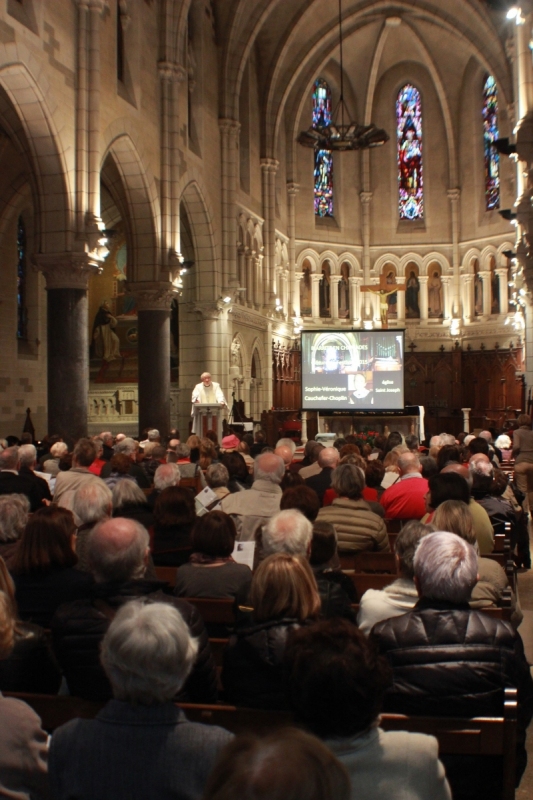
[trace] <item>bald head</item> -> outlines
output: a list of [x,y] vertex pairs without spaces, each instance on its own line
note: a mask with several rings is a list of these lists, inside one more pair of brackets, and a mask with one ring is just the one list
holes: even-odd
[[110,581],[123,582],[137,578],[143,577],[149,553],[149,535],[145,528],[134,520],[118,517],[103,521],[94,528],[89,537],[87,555],[90,568],[97,582],[106,582]]
[[410,451],[401,453],[398,460],[398,468],[399,466],[401,476],[418,472],[419,474],[422,470],[422,468],[418,454]]
[[468,468],[456,462],[452,462],[447,465],[441,470],[441,474],[452,473],[458,474],[466,480],[470,489],[472,488],[472,476]]
[[286,467],[287,467],[291,464],[293,457],[292,449],[286,445],[280,445],[275,448],[274,454],[280,457],[283,461]]
[[481,462],[488,463],[490,464],[490,460],[488,456],[486,454],[482,453],[477,453],[473,455],[472,455],[470,459],[469,460],[469,464],[473,464]]
[[265,480],[279,485],[285,473],[285,463],[281,457],[272,452],[268,452],[260,455],[255,459],[254,466],[254,480]]
[[340,460],[340,455],[338,450],[334,447],[326,447],[320,451],[318,458],[318,464],[323,468],[335,468]]

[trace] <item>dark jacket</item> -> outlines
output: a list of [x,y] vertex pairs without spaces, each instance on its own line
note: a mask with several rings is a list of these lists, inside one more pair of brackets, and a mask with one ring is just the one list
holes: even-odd
[[17,493],[25,495],[29,499],[31,512],[35,511],[42,506],[41,498],[41,494],[35,483],[30,479],[22,475],[7,471],[0,471],[0,495]]
[[117,517],[133,519],[143,525],[147,530],[152,526],[154,521],[153,516],[153,508],[146,502],[144,503],[126,503],[119,508],[113,511],[112,517]]
[[333,472],[333,468],[327,467],[323,467],[321,472],[306,479],[305,484],[314,490],[317,494],[322,506],[325,491],[331,487],[331,477]]
[[158,526],[156,523],[150,531],[151,545],[153,562],[157,566],[180,566],[188,562],[189,558],[192,553],[192,548],[190,536],[194,523],[192,522],[186,525],[166,526]]
[[50,492],[49,485],[47,481],[41,477],[35,474],[33,470],[27,467],[21,467],[19,470],[19,476],[26,478],[31,482],[32,482],[41,500],[41,506],[43,498],[52,502],[52,496]]
[[8,570],[10,570],[18,549],[19,543],[19,539],[7,542],[0,542],[0,556],[4,561]]
[[[134,477],[139,487],[143,489],[150,488],[151,484],[140,464],[133,462],[131,462],[128,472],[128,474]],[[103,479],[107,478],[111,475],[112,469],[111,464],[109,461],[102,469],[100,476]]]
[[495,533],[505,533],[505,523],[509,523],[514,527],[517,521],[515,513],[510,503],[500,497],[475,489],[472,490],[472,496],[476,501],[480,505],[486,510],[494,529]]
[[[413,610],[403,615],[382,621],[373,627],[371,637],[389,661],[393,670],[393,684],[385,698],[384,710],[404,714],[436,716],[501,716],[503,707],[503,688],[510,686],[518,689],[518,724],[517,773],[520,778],[528,760],[524,746],[526,729],[533,714],[533,683],[520,636],[509,624],[467,607],[421,599]],[[484,768],[484,773],[487,777],[490,771]]]
[[8,657],[0,661],[0,691],[5,692],[17,692],[54,694],[58,692],[61,682],[61,673],[58,665],[50,649],[45,631],[42,627],[26,623],[18,623],[15,630],[15,640],[13,649]]
[[46,628],[50,627],[50,622],[58,607],[65,603],[89,596],[94,582],[92,576],[73,567],[62,569],[57,568],[41,575],[14,575],[16,601],[20,618]]
[[92,594],[89,598],[66,604],[59,608],[51,623],[54,650],[66,678],[70,693],[87,699],[108,700],[112,695],[111,688],[99,660],[100,644],[116,611],[129,600],[145,598],[147,602],[166,602],[172,604],[181,613],[193,636],[199,638],[199,650],[194,667],[184,686],[183,698],[198,703],[210,703],[216,701],[216,671],[205,627],[199,612],[187,602],[163,593],[166,583],[144,579],[121,583],[98,583],[94,585]]
[[284,618],[250,625],[239,630],[231,638],[224,652],[224,663],[222,675],[222,681],[228,701],[240,706],[276,710],[287,710],[288,705],[284,690],[283,671],[283,661],[286,643],[290,632],[301,625],[296,619]]
[[349,577],[339,570],[326,570],[314,571],[319,594],[321,599],[321,616],[325,618],[340,617],[347,618],[355,623],[355,616],[350,604],[357,602],[357,598],[353,584]]

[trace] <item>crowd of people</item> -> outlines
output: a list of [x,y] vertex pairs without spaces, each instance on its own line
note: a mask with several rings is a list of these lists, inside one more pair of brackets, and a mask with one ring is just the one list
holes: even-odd
[[[517,568],[530,569],[528,522],[533,496],[533,432],[529,416],[521,415],[514,439],[443,433],[426,442],[394,432],[365,442],[354,433],[327,446],[309,440],[302,449],[287,437],[268,447],[263,431],[219,440],[213,431],[181,441],[177,430],[164,439],[157,430],[147,430],[141,440],[108,432],[69,445],[52,435],[37,446],[27,438],[0,440],[0,796],[23,798],[127,798],[352,800],[434,800],[500,797],[502,772],[499,758],[440,755],[433,736],[381,729],[380,712],[459,717],[502,716],[504,688],[518,690],[517,786],[526,767],[525,733],[533,715],[533,682],[518,629],[523,614],[504,570],[491,556],[496,534],[507,533]],[[266,735],[233,735],[222,728],[191,722],[175,702],[206,704],[224,702],[251,709],[284,712],[294,724]],[[47,735],[31,706],[1,693],[66,694],[104,704],[95,719],[74,719]],[[360,597],[341,561],[362,552],[391,553],[398,573],[384,589],[369,589]],[[232,599],[235,625],[206,625],[192,598]],[[221,670],[215,664],[210,637],[227,638]],[[510,623],[482,611],[512,603]],[[510,457],[516,459],[514,481],[500,468]],[[387,526],[394,519],[398,527],[393,556]],[[160,567],[173,570],[173,584],[161,579]]]

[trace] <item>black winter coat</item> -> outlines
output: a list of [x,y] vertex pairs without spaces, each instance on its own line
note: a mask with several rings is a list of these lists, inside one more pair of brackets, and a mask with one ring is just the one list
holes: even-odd
[[193,669],[179,696],[179,700],[200,703],[211,703],[217,700],[216,669],[204,623],[198,611],[187,602],[164,593],[167,583],[145,579],[130,581],[122,584],[114,583],[96,583],[90,598],[62,605],[57,611],[51,622],[54,651],[64,673],[71,694],[85,699],[106,700],[112,698],[112,690],[99,660],[100,644],[116,611],[125,603],[134,599],[144,599],[148,602],[165,602],[173,605],[181,613],[193,636],[199,639],[199,650]]
[[51,651],[45,630],[39,626],[20,622],[16,624],[14,646],[10,654],[7,658],[0,661],[0,691],[5,692],[15,692],[53,694],[58,692],[61,682],[61,673],[58,665]]

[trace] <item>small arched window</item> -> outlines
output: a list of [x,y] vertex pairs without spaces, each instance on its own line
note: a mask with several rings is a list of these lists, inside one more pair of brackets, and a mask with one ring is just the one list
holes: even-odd
[[[330,150],[320,149],[315,151],[314,170],[314,205],[315,215],[321,217],[333,217],[333,155]],[[331,98],[331,91],[326,81],[320,78],[315,81],[313,93],[313,101],[312,124],[314,128],[330,126],[332,113]]]
[[483,112],[484,163],[485,179],[485,200],[486,210],[498,209],[500,205],[500,173],[499,152],[491,145],[499,138],[498,121],[498,105],[497,86],[493,76],[489,75],[485,81],[483,89]]
[[27,309],[26,305],[27,285],[27,245],[25,224],[21,215],[18,220],[17,233],[17,339],[27,340]]
[[417,88],[410,84],[406,84],[398,93],[396,105],[397,139],[397,159],[399,198],[399,218],[407,220],[424,219],[422,114],[420,93]]

